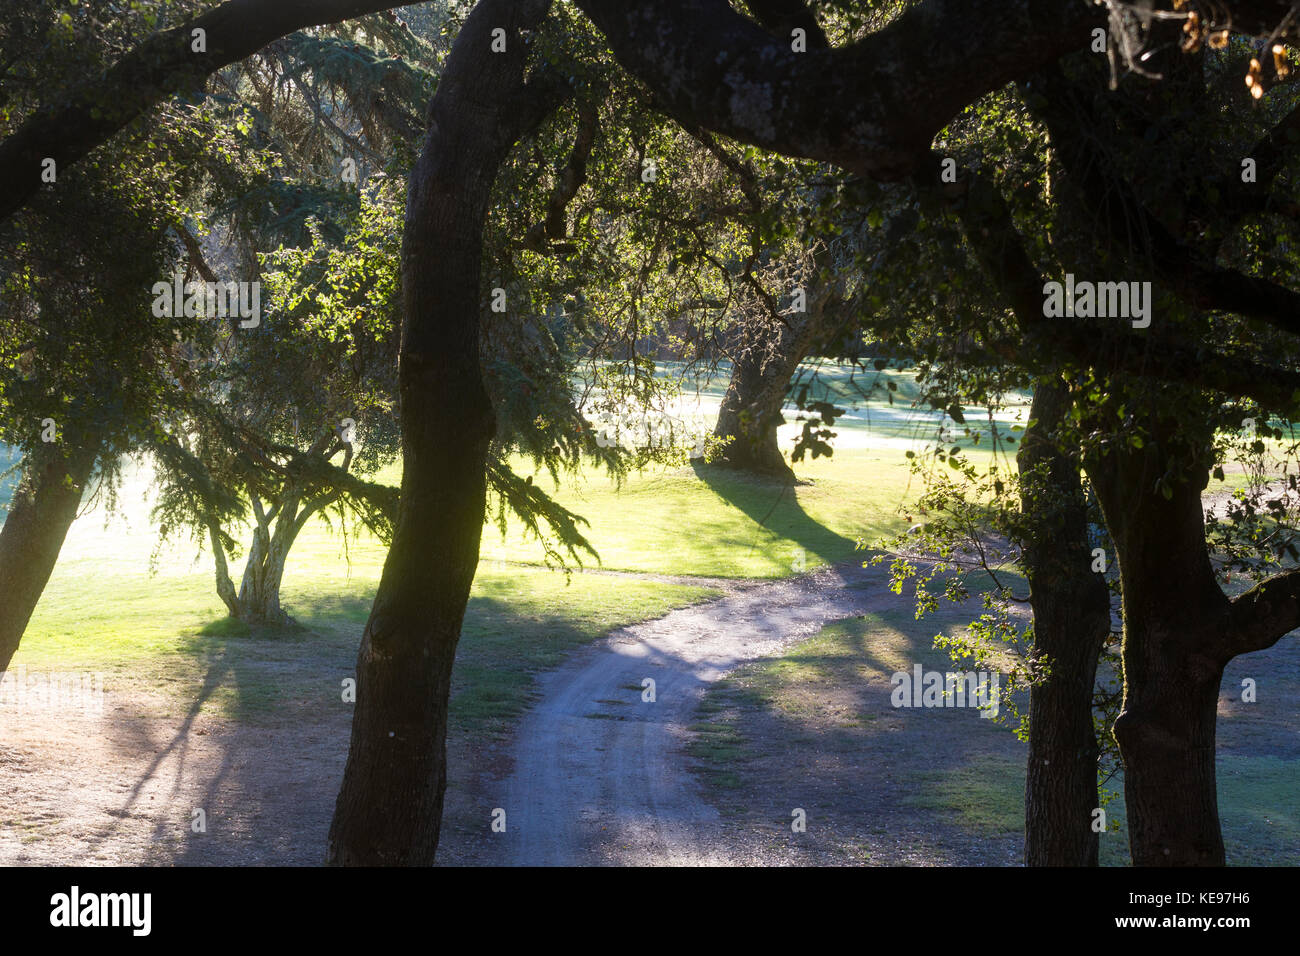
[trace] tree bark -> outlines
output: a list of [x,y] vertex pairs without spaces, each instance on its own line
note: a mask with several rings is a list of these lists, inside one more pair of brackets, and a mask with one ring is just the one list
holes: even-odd
[[927,0],[912,5],[883,28],[843,47],[794,52],[789,35],[777,38],[735,10],[727,0],[578,0],[577,4],[605,36],[622,66],[652,89],[666,110],[688,128],[704,127],[741,141],[779,152],[832,162],[850,171],[882,180],[900,179],[911,173],[938,131],[968,103],[1090,42],[1092,28],[1106,25],[1105,12],[1091,4],[1053,0]]
[[306,521],[320,507],[310,505],[300,511],[298,494],[293,493],[269,517],[254,497],[255,525],[239,588],[237,592],[229,575],[227,558],[220,541],[219,529],[210,522],[209,530],[215,558],[215,577],[217,591],[231,616],[247,623],[282,625],[290,624],[293,620],[283,609],[280,602],[280,593],[289,551]]
[[66,456],[56,450],[42,450],[29,454],[20,483],[15,491],[0,537],[0,642],[0,672],[8,667],[54,568],[68,531],[77,514],[86,485],[92,473],[96,457],[93,451],[78,450]]
[[215,563],[215,576],[217,592],[231,617],[239,617],[240,608],[239,599],[229,574],[228,563],[218,524],[215,520],[208,520],[207,525]]
[[744,331],[733,363],[732,376],[720,407],[714,433],[716,437],[729,440],[717,462],[722,465],[791,484],[797,479],[778,444],[778,428],[785,420],[782,414],[791,378],[810,350],[820,325],[821,301],[810,304],[810,311],[802,315],[786,316],[789,326],[771,322]]
[[[582,0],[578,4],[606,36],[623,66],[656,91],[679,120],[785,153],[832,161],[853,171],[888,178],[904,177],[938,130],[977,98],[1089,42],[1091,27],[1106,23],[1102,12],[1075,0],[927,0],[910,8],[887,27],[845,48],[794,53],[788,37],[775,38],[721,0],[653,0],[632,5],[621,0]],[[0,145],[0,177],[8,186],[0,196],[0,222],[9,217],[41,190],[41,161],[47,157],[57,160],[59,175],[167,96],[197,88],[214,70],[247,57],[276,39],[307,26],[335,22],[402,5],[385,0],[229,0],[201,16],[143,41],[104,73],[32,115]],[[192,50],[192,29],[206,29],[207,52]]]
[[[1087,465],[1118,552],[1124,608],[1124,701],[1114,731],[1123,759],[1132,862],[1139,866],[1223,866],[1225,857],[1218,814],[1215,769],[1215,736],[1217,699],[1224,666],[1231,656],[1223,651],[1224,636],[1232,632],[1231,606],[1214,576],[1205,540],[1201,494],[1208,480],[1210,434],[1204,434],[1204,449],[1184,437],[1190,427],[1184,420],[1181,434],[1173,423],[1154,423],[1142,448],[1114,447],[1105,456],[1093,456]],[[1186,479],[1167,482],[1168,495],[1151,489],[1170,472],[1172,462],[1191,462]]]
[[[400,375],[404,467],[397,526],[357,660],[357,698],[349,755],[330,833],[328,862],[343,865],[429,865],[437,849],[446,778],[445,741],[452,664],[478,556],[486,502],[486,459],[495,424],[492,407],[481,377],[478,351],[482,236],[494,179],[514,143],[559,105],[561,93],[549,80],[526,79],[527,34],[541,26],[550,3],[482,0],[469,16],[449,56],[428,114],[428,134],[409,187],[403,254],[404,315]],[[506,29],[506,53],[491,53],[492,30]]]
[[1030,866],[1097,866],[1100,836],[1092,829],[1093,811],[1099,806],[1097,782],[1099,747],[1093,722],[1093,699],[1098,659],[1110,631],[1110,595],[1102,576],[1093,572],[1087,532],[1087,503],[1080,480],[1078,455],[1063,451],[1054,436],[1069,410],[1069,395],[1059,382],[1043,382],[1036,388],[1030,422],[1017,457],[1021,476],[1021,496],[1028,527],[1023,556],[1033,612],[1033,651],[1035,659],[1047,667],[1048,674],[1030,687],[1030,728],[1025,797],[1026,814],[1025,863]]
[[292,488],[284,492],[278,504],[268,516],[256,495],[252,498],[256,524],[252,543],[249,549],[234,616],[248,623],[283,625],[291,622],[289,615],[283,611],[280,602],[280,591],[288,554],[305,520],[317,509],[310,507],[299,513],[300,493]]

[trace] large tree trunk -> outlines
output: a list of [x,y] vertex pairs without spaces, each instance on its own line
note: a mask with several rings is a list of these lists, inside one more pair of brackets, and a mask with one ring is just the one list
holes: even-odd
[[[1224,666],[1231,655],[1224,652],[1225,636],[1232,631],[1231,606],[1217,583],[1206,547],[1201,494],[1208,478],[1208,433],[1202,450],[1180,436],[1176,425],[1166,423],[1145,440],[1144,448],[1117,448],[1089,462],[1088,472],[1096,488],[1118,553],[1124,607],[1124,702],[1114,730],[1123,760],[1132,862],[1140,866],[1220,866],[1225,860],[1217,806],[1215,770],[1215,734],[1217,699]],[[1167,483],[1168,495],[1155,489],[1174,461],[1190,462],[1186,479]]]
[[[404,319],[400,371],[404,466],[398,522],[357,661],[357,698],[349,755],[329,837],[328,862],[346,865],[427,865],[433,862],[439,834],[446,777],[445,742],[451,669],[478,556],[485,511],[485,464],[495,419],[481,376],[478,350],[482,237],[493,182],[513,143],[558,105],[560,93],[547,83],[525,82],[527,47],[524,32],[541,27],[550,3],[481,0],[467,20],[449,57],[428,114],[428,137],[410,181],[403,252]],[[507,52],[491,53],[492,31],[506,29]]]
[[92,451],[78,451],[67,457],[52,449],[43,449],[29,455],[0,534],[0,672],[8,667],[53,570],[70,526],[75,518],[96,458]]
[[790,379],[803,356],[770,355],[760,348],[748,348],[735,359],[729,384],[719,410],[714,435],[727,441],[715,462],[726,466],[792,484],[796,478],[778,444],[778,427],[785,422],[782,412]]
[[811,349],[821,328],[823,312],[830,291],[822,288],[808,304],[808,312],[786,316],[788,324],[770,322],[748,328],[741,335],[728,387],[720,407],[713,435],[728,441],[716,461],[722,465],[791,484],[797,479],[779,446],[778,429],[785,421],[782,412],[792,377]]
[[1030,687],[1030,731],[1026,781],[1025,864],[1031,866],[1097,866],[1100,835],[1092,829],[1093,811],[1099,806],[1097,782],[1099,747],[1093,722],[1093,697],[1098,659],[1110,631],[1110,597],[1102,576],[1093,572],[1087,532],[1087,503],[1080,481],[1078,455],[1064,452],[1053,437],[1069,409],[1069,397],[1061,383],[1041,383],[1035,391],[1031,421],[1018,454],[1023,508],[1029,528],[1023,558],[1033,609],[1033,653],[1049,673]]

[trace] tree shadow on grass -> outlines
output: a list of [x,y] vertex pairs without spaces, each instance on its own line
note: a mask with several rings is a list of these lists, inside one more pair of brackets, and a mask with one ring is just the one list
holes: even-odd
[[[218,620],[182,638],[181,651],[195,662],[199,674],[181,704],[184,713],[166,722],[167,736],[157,734],[158,723],[137,712],[114,713],[108,734],[133,779],[105,810],[115,820],[84,839],[87,848],[110,848],[133,819],[148,818],[150,860],[178,865],[318,865],[323,861],[329,824],[347,752],[352,705],[342,700],[340,680],[355,676],[355,657],[372,599],[369,595],[310,598],[295,601],[295,609],[310,630],[241,629]],[[606,631],[548,615],[517,612],[503,595],[471,598],[453,676],[449,750],[501,736],[536,699],[533,676],[562,662],[573,649],[603,637]],[[194,810],[204,810],[205,832],[194,832]]]
[[791,540],[806,552],[808,565],[818,561],[833,564],[848,560],[858,554],[855,541],[828,528],[807,513],[798,501],[799,487],[738,472],[732,469],[695,460],[691,466],[700,480],[722,499],[743,513],[758,526],[774,534]]

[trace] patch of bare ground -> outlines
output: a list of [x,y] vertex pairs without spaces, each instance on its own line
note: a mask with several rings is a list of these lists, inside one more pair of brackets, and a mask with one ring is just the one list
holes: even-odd
[[6,712],[0,720],[0,780],[4,780],[5,800],[0,812],[0,865],[318,865],[324,861],[325,838],[346,754],[350,713],[339,707],[312,720],[274,719],[252,725],[217,716],[158,692],[108,689],[102,715]]
[[837,623],[779,658],[749,664],[713,686],[700,705],[688,748],[693,768],[706,784],[709,799],[720,811],[723,839],[759,862],[813,865],[1017,865],[1022,856],[1016,804],[1025,748],[1009,730],[969,707],[894,708],[890,676],[920,663],[926,671],[957,671],[946,655],[929,647],[935,631],[970,621],[951,611],[918,622],[904,614],[868,615]]
[[[456,730],[449,740],[449,781],[440,865],[520,863],[785,865],[790,864],[1015,865],[1020,859],[1023,745],[1007,730],[965,708],[893,708],[889,677],[918,663],[933,671],[955,669],[930,643],[939,627],[967,623],[959,612],[915,622],[908,600],[885,589],[882,571],[842,568],[750,588],[617,632],[539,679],[536,704],[507,738],[484,740]],[[123,669],[107,674],[102,714],[0,710],[0,865],[320,865],[348,744],[351,708],[339,702],[339,675],[349,673],[351,638],[327,655],[306,644],[292,653],[246,651],[236,670],[225,664],[140,675]],[[1292,635],[1274,648],[1230,664],[1220,702],[1221,793],[1233,774],[1254,772],[1235,757],[1273,760],[1280,795],[1300,754],[1300,642]],[[1224,804],[1225,831],[1278,825],[1277,813],[1253,817]],[[642,702],[641,680],[657,677],[658,702]],[[272,697],[275,706],[249,709],[269,687],[292,689]],[[508,832],[491,832],[495,808],[507,810]],[[1242,701],[1242,680],[1257,684],[1256,702]],[[792,831],[795,810],[805,811],[806,833]],[[195,832],[196,810],[203,810],[205,832]]]

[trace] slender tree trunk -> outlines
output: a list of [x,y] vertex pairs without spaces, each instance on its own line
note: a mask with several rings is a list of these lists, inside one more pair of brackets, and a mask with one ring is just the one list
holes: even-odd
[[310,509],[306,516],[299,513],[300,495],[291,491],[280,502],[269,516],[259,506],[255,507],[257,524],[242,579],[235,616],[247,622],[280,625],[288,624],[292,620],[280,605],[280,592],[288,554],[306,517],[315,509]]
[[269,548],[270,532],[265,517],[258,509],[256,516],[256,524],[248,551],[238,597],[239,611],[237,616],[244,618],[255,602],[256,596],[261,590],[261,581]]
[[1052,437],[1069,409],[1069,397],[1061,383],[1043,383],[1035,391],[1031,420],[1018,454],[1023,510],[1029,525],[1024,561],[1033,611],[1033,645],[1035,658],[1047,666],[1047,676],[1031,686],[1029,752],[1027,765],[1025,861],[1028,866],[1097,866],[1100,835],[1092,830],[1093,812],[1099,805],[1097,782],[1099,747],[1093,722],[1093,696],[1099,655],[1110,632],[1110,596],[1102,576],[1093,572],[1087,532],[1087,505],[1080,479],[1078,455],[1064,452]]
[[[446,778],[445,741],[452,664],[476,564],[485,512],[487,450],[495,428],[492,407],[481,377],[478,351],[482,236],[494,179],[514,143],[557,106],[561,93],[548,82],[524,81],[528,47],[524,32],[540,28],[550,3],[481,0],[467,20],[449,56],[428,114],[429,133],[409,187],[403,254],[404,317],[400,372],[404,465],[398,522],[357,661],[357,694],[349,755],[330,833],[328,862],[346,865],[429,865],[437,848]],[[506,53],[491,53],[493,29],[506,30]]]
[[1191,479],[1167,483],[1168,494],[1153,490],[1175,460],[1196,461],[1196,453],[1170,424],[1147,439],[1143,449],[1117,448],[1088,466],[1118,552],[1124,606],[1124,703],[1114,729],[1123,759],[1132,862],[1139,866],[1223,866],[1225,859],[1217,806],[1215,743],[1217,699],[1225,662],[1224,637],[1232,631],[1231,606],[1214,577],[1205,540],[1201,495],[1208,476],[1209,461],[1186,468]]
[[219,596],[227,608],[229,615],[238,618],[240,610],[239,599],[229,574],[228,563],[218,524],[213,520],[208,520],[209,536],[214,555],[216,588]]
[[30,454],[0,533],[0,671],[8,667],[53,570],[70,526],[75,518],[96,459],[94,451],[77,451],[67,457],[53,450]]

